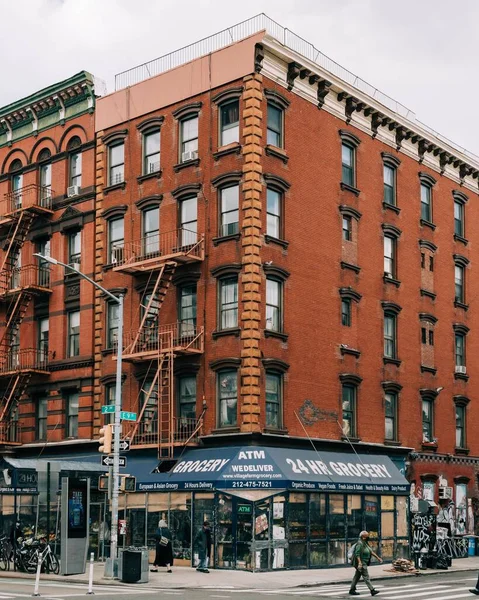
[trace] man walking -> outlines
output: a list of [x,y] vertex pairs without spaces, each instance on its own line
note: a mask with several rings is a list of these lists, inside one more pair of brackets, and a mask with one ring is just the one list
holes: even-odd
[[197,569],[197,571],[205,573],[209,573],[208,567],[209,559],[211,552],[211,531],[210,526],[208,521],[205,521],[202,528],[198,533],[194,541],[198,543],[199,557],[199,563]]
[[356,591],[356,587],[362,576],[373,597],[379,593],[379,591],[374,589],[369,577],[368,568],[372,555],[382,564],[382,559],[372,550],[368,543],[369,535],[367,531],[362,531],[360,535],[354,551],[354,561],[353,565],[356,570],[350,588],[349,595],[361,595]]

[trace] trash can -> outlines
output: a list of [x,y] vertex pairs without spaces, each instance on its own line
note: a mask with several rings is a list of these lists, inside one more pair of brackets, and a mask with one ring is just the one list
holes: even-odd
[[475,556],[476,550],[476,537],[472,535],[468,535],[470,536],[465,536],[468,540],[468,557]]
[[118,576],[121,581],[125,583],[147,583],[149,575],[148,550],[147,548],[142,548],[130,547],[120,551],[119,571]]

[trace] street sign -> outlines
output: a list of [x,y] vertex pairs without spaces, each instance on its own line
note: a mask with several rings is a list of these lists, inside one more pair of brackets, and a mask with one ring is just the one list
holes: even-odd
[[130,450],[130,440],[120,440],[120,450],[125,452]]
[[[105,455],[101,457],[101,464],[104,466],[108,467],[113,466],[114,461],[114,457],[111,455]],[[126,462],[126,457],[120,455],[119,460],[119,466],[122,467],[126,467],[127,461]]]
[[120,419],[125,420],[132,421],[136,421],[137,417],[137,413],[125,411],[121,411],[120,414]]
[[115,405],[105,405],[101,407],[101,413],[104,414],[115,413]]

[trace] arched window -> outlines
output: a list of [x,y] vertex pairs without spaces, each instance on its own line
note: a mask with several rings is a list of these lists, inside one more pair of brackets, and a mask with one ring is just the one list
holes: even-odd
[[13,209],[20,208],[22,204],[22,193],[21,191],[23,187],[23,175],[21,172],[22,167],[23,167],[22,163],[19,159],[15,159],[11,164],[9,169],[10,177],[10,184],[11,198],[13,202]]
[[77,194],[82,183],[82,164],[81,141],[78,136],[74,136],[68,141],[67,150],[69,154],[69,171],[68,186],[69,188],[74,187],[79,189],[69,190],[69,196]]
[[39,170],[40,199],[41,203],[51,198],[52,194],[51,190],[52,176],[51,151],[47,148],[43,148],[38,155]]

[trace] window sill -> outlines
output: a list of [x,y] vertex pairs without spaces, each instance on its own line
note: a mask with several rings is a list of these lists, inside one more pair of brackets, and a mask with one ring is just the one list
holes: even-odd
[[438,446],[437,442],[422,442],[422,449],[423,451],[427,451],[436,452],[438,447]]
[[466,374],[468,373],[459,373],[455,372],[454,374],[454,378],[457,380],[462,380],[467,382],[469,379],[469,375]]
[[401,283],[400,281],[393,277],[389,276],[383,275],[383,280],[385,284],[391,284],[398,288],[400,287]]
[[235,327],[237,328],[233,328],[221,330],[216,330],[212,332],[212,336],[214,340],[220,337],[231,336],[239,337],[241,331],[239,327]]
[[155,178],[159,179],[160,178],[162,174],[162,170],[160,168],[160,170],[150,173],[142,175],[137,177],[137,182],[140,183],[144,182],[146,180]]
[[265,328],[264,333],[265,338],[271,337],[274,338],[281,339],[281,340],[286,342],[288,339],[289,335],[285,333],[277,331],[266,329]]
[[361,437],[349,436],[342,435],[341,438],[342,441],[352,442],[354,443],[358,443],[361,441]]
[[78,272],[65,269],[64,275],[64,279],[70,280],[79,278],[79,276]]
[[421,288],[420,291],[421,296],[425,296],[430,298],[433,300],[437,299],[436,298],[436,294],[435,293]]
[[399,367],[400,366],[402,362],[400,359],[388,357],[383,357],[383,363],[386,364],[391,364],[395,365]]
[[383,208],[386,210],[390,210],[396,213],[396,214],[400,214],[401,210],[400,208],[395,205],[390,204],[386,202],[383,202]]
[[240,154],[241,150],[241,146],[239,142],[234,142],[228,145],[220,147],[217,151],[213,153],[213,158],[216,160],[224,156],[232,154]]
[[271,156],[273,156],[280,159],[281,160],[286,164],[289,160],[289,158],[284,150],[274,146],[268,145],[266,145],[265,150],[266,155]]
[[399,441],[395,440],[384,440],[384,445],[387,446],[391,446],[398,447],[402,445],[403,444]]
[[456,308],[460,308],[467,312],[468,309],[468,305],[464,303],[457,300],[454,301],[454,305]]
[[113,355],[114,351],[114,349],[112,348],[106,348],[101,350],[101,355],[104,356]]
[[434,376],[437,372],[437,368],[421,365],[420,368],[421,372],[425,372],[432,373]]
[[420,219],[420,222],[421,226],[424,226],[429,228],[433,230],[433,232],[436,228],[436,225],[433,223],[429,221],[424,219]]
[[454,234],[454,240],[460,242],[466,246],[468,245],[468,240],[462,236],[458,235],[459,234]]
[[212,238],[212,242],[214,246],[216,246],[222,243],[230,241],[238,241],[241,237],[241,233],[238,232],[238,233],[225,236],[220,236]]
[[107,186],[103,188],[103,194],[106,195],[112,191],[121,190],[119,189],[124,190],[126,186],[126,180],[122,182],[117,184]]
[[358,350],[350,347],[343,344],[341,344],[340,347],[340,351],[342,355],[346,354],[356,356],[354,357],[359,358],[362,352]]
[[359,196],[360,192],[360,190],[346,183],[342,182],[340,184],[341,190],[346,191],[352,192],[355,196]]
[[187,161],[179,163],[174,165],[173,168],[175,172],[178,172],[183,169],[190,167],[195,167],[199,166],[200,162],[199,158],[196,159]]
[[469,455],[470,451],[468,448],[460,448],[456,447],[455,449],[455,453],[456,455],[465,456]]
[[288,431],[286,428],[280,427],[276,428],[272,427],[266,427],[263,429],[263,433],[267,434],[280,435],[288,435]]
[[219,427],[211,431],[211,434],[215,435],[228,434],[240,433],[240,428],[236,426],[225,426],[223,427]]
[[361,271],[361,267],[343,261],[342,260],[340,264],[342,269],[348,269],[354,271],[355,273],[359,273]]
[[264,238],[265,242],[269,244],[270,243],[276,244],[286,249],[288,248],[289,244],[289,242],[285,240],[278,238],[276,238],[265,233]]

